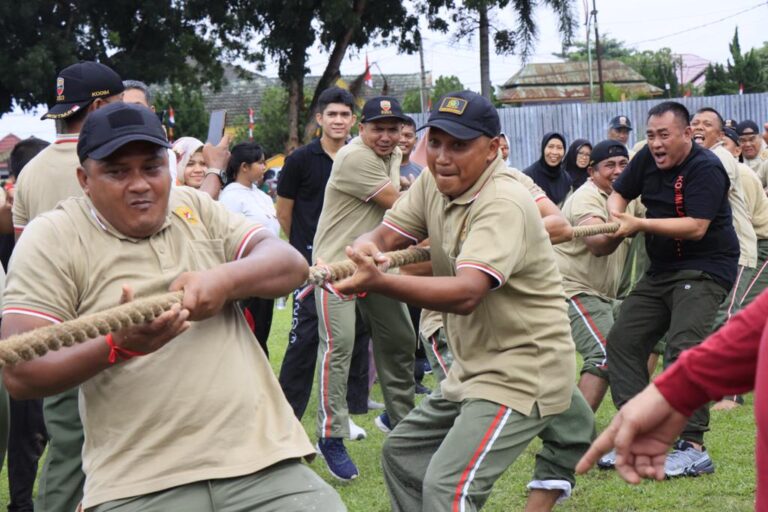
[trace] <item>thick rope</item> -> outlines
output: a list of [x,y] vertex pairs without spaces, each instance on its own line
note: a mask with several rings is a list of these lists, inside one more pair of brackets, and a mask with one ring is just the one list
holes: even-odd
[[84,342],[90,339],[126,328],[150,322],[182,300],[183,292],[172,292],[136,300],[101,312],[82,316],[76,319],[35,329],[0,341],[0,368],[42,356],[49,351]]
[[[356,269],[356,264],[349,260],[323,265],[314,266],[310,267],[307,283],[316,286],[321,286],[328,282],[334,282],[352,276]],[[390,261],[389,269],[415,263],[419,263],[430,260],[430,254],[429,249],[425,248],[413,247],[403,250],[389,252],[384,254]]]
[[597,224],[573,227],[573,238],[579,238],[601,234],[607,234],[616,232],[619,227],[619,223],[606,223],[602,224]]

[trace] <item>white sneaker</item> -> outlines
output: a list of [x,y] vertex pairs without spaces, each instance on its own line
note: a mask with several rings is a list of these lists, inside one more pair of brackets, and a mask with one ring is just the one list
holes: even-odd
[[365,430],[354,423],[350,416],[349,421],[349,439],[353,441],[363,440],[368,436]]

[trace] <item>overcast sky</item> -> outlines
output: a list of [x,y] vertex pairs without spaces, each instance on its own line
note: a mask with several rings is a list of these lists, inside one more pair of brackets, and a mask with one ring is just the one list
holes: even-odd
[[[768,37],[763,35],[768,23],[768,3],[750,0],[597,0],[598,24],[601,36],[607,35],[625,41],[628,45],[640,50],[670,47],[674,53],[693,54],[714,62],[725,62],[729,57],[728,45],[738,25],[742,51],[752,47],[761,47]],[[425,67],[432,72],[433,80],[442,75],[457,75],[466,87],[476,90],[480,88],[478,49],[477,39],[454,42],[449,34],[427,33],[425,37]],[[366,52],[371,63],[376,63],[384,74],[397,73],[415,73],[419,71],[419,56],[399,55],[393,48],[371,47],[359,52],[348,54],[342,66],[342,74],[357,74],[363,71]],[[561,45],[555,16],[551,10],[540,6],[535,14],[539,30],[539,38],[530,62],[557,62],[551,53],[560,51]],[[0,120],[0,138],[11,131],[22,138],[32,135],[52,140],[54,134],[53,121],[39,121],[36,117],[20,112],[6,113]],[[494,85],[501,85],[521,67],[520,60],[514,56],[501,56],[491,53],[491,80]],[[322,74],[328,54],[318,48],[313,48],[308,64],[312,74]],[[513,28],[516,20],[510,10],[493,12],[491,19],[494,26]],[[584,40],[585,0],[575,0],[578,13],[579,26],[576,38]],[[276,65],[268,63],[265,72],[269,76],[276,76]]]

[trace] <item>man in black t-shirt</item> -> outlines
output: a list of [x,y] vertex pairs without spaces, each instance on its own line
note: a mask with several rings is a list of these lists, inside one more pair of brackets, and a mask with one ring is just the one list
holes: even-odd
[[[620,226],[615,236],[631,236],[639,232],[645,232],[646,246],[651,264],[649,269],[624,301],[618,318],[608,336],[607,346],[611,392],[617,409],[647,386],[649,377],[646,362],[657,340],[667,333],[666,365],[674,362],[684,350],[699,344],[710,332],[720,304],[728,293],[736,278],[739,253],[739,244],[733,225],[728,193],[730,181],[719,159],[711,152],[693,143],[689,112],[677,102],[664,102],[650,109],[647,125],[647,146],[640,150],[614,184],[607,206]],[[714,471],[714,465],[703,445],[704,432],[708,430],[709,416],[708,407],[695,411],[665,464],[666,476],[693,476]],[[625,213],[627,203],[639,196],[647,209],[645,220]],[[600,467],[610,467],[616,458],[613,452],[601,459]]]
[[[312,245],[323,204],[325,188],[331,173],[334,158],[337,151],[346,144],[350,131],[356,120],[354,113],[354,98],[349,92],[337,87],[326,89],[319,97],[316,120],[322,131],[322,136],[297,149],[288,156],[278,178],[276,210],[279,221],[291,244],[312,264]],[[301,419],[308,404],[314,379],[319,339],[317,313],[313,292],[300,297],[298,289],[294,294],[292,326],[289,335],[289,342],[281,368],[279,378],[282,389],[296,416]],[[358,316],[355,345],[350,368],[347,397],[350,413],[367,413],[368,395],[368,335],[361,320]],[[366,436],[364,430],[356,427],[349,430],[355,439]]]

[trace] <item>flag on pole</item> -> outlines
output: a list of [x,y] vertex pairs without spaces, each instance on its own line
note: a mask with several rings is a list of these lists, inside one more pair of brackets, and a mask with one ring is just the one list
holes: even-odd
[[169,142],[173,142],[174,140],[175,115],[173,108],[169,104],[168,117],[168,134]]
[[740,83],[739,86],[739,95],[743,95],[744,91],[744,88],[743,83]]
[[254,112],[252,108],[249,108],[248,111],[249,129],[248,127],[249,140],[253,141],[254,118]]
[[365,70],[364,83],[369,87],[373,87],[372,75],[371,75],[369,62],[368,59],[367,53],[366,52],[365,61]]

